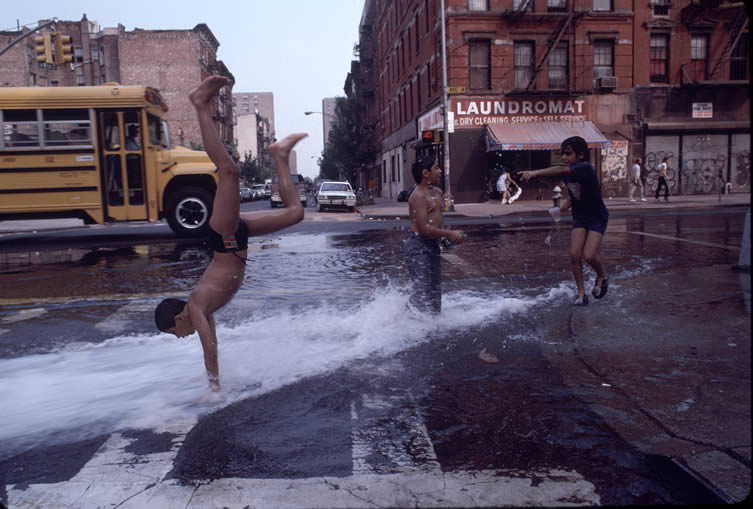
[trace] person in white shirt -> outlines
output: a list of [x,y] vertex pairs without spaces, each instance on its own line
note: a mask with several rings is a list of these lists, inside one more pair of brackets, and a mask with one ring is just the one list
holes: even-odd
[[668,166],[667,162],[669,157],[664,157],[661,164],[658,167],[659,174],[658,181],[655,198],[659,202],[659,194],[663,186],[664,188],[664,197],[665,201],[669,201],[669,187],[666,179]]
[[631,172],[630,184],[629,191],[629,200],[632,202],[636,201],[633,197],[636,186],[640,189],[640,197],[641,201],[646,201],[644,194],[644,187],[640,177],[641,177],[641,162],[642,162],[640,157],[636,157],[633,164]]

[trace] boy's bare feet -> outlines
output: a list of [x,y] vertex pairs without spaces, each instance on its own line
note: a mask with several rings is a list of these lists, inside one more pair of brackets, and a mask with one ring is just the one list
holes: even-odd
[[202,106],[208,104],[211,98],[224,86],[228,86],[232,87],[233,81],[227,77],[217,75],[213,75],[205,79],[199,86],[189,93],[189,98],[193,105],[196,107]]
[[268,150],[273,157],[278,157],[285,158],[290,152],[295,144],[309,135],[306,133],[294,133],[277,142],[270,145]]

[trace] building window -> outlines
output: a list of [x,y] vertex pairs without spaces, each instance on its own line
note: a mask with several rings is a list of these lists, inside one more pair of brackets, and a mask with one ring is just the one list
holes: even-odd
[[414,28],[415,42],[415,46],[416,54],[418,54],[420,49],[419,25],[419,16],[417,12],[416,13],[414,19]]
[[513,0],[513,9],[516,11],[533,11],[533,7],[534,1],[532,0]]
[[416,75],[417,77],[417,88],[416,86],[417,94],[417,109],[420,113],[421,110],[422,104],[422,92],[421,87],[422,89],[421,80],[421,71],[419,70]]
[[487,90],[491,88],[490,55],[490,41],[487,40],[483,41],[470,41],[469,46],[469,72],[470,76],[469,85],[469,89],[480,89]]
[[74,47],[74,62],[77,63],[82,63],[84,60],[83,53],[83,49],[80,47]]
[[550,12],[563,12],[567,11],[567,0],[547,0],[547,10]]
[[736,46],[730,55],[730,80],[749,80],[749,75],[748,71],[749,67],[748,61],[749,37],[749,33],[743,33],[740,37]]
[[534,42],[530,41],[514,42],[514,59],[515,81],[515,88],[520,89],[527,88],[533,76],[534,64]]
[[612,0],[593,0],[593,11],[612,11]]
[[611,40],[598,40],[594,42],[594,78],[597,78],[607,76],[615,76],[613,61],[613,54],[614,42]]
[[489,7],[488,6],[488,0],[468,0],[468,11],[487,11]]
[[430,32],[430,0],[425,0],[425,30],[427,34]]
[[691,60],[689,72],[691,78],[695,81],[703,80],[707,79],[708,45],[708,37],[705,35],[693,35],[691,38]]
[[76,77],[78,86],[83,86],[86,84],[85,81],[85,76],[82,74],[77,74]]
[[652,35],[650,39],[650,81],[653,83],[668,83],[668,35]]
[[568,85],[568,42],[560,42],[552,51],[549,58],[548,69],[549,88],[556,89],[566,89]]
[[670,0],[651,0],[650,3],[653,12],[653,16],[663,16],[665,17],[669,15]]

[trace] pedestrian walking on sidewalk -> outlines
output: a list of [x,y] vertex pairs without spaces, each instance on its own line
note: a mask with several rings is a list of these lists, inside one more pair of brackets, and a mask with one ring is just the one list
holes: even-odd
[[640,201],[646,201],[644,193],[644,187],[641,178],[641,162],[642,162],[640,157],[636,157],[633,165],[631,171],[631,176],[629,190],[629,201],[634,203],[635,199],[633,197],[636,186],[640,189]]
[[531,178],[542,176],[563,176],[568,190],[568,198],[559,208],[560,213],[572,208],[573,221],[570,251],[572,269],[578,292],[574,305],[582,306],[589,305],[583,280],[583,260],[596,271],[596,283],[591,293],[598,300],[606,295],[608,287],[607,275],[599,257],[600,246],[607,227],[609,214],[602,197],[601,188],[594,169],[589,160],[589,149],[586,142],[583,138],[576,136],[567,139],[561,143],[561,159],[567,166],[558,166],[521,172],[521,180],[525,182]]
[[411,233],[404,243],[404,256],[411,278],[411,291],[410,302],[417,310],[432,313],[439,313],[441,309],[441,273],[440,240],[446,238],[456,244],[463,243],[465,236],[462,231],[444,229],[442,218],[443,203],[442,192],[439,186],[442,173],[437,161],[432,156],[418,157],[412,167],[412,174],[417,183],[408,201]]
[[664,197],[665,201],[669,201],[669,187],[667,181],[667,174],[668,166],[667,162],[669,157],[665,156],[662,161],[658,167],[659,174],[658,181],[655,198],[659,201],[660,190],[664,187]]

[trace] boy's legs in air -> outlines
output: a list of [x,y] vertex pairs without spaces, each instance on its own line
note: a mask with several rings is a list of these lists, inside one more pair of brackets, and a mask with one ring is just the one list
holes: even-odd
[[212,118],[213,114],[212,99],[223,86],[232,86],[233,82],[227,77],[214,75],[207,78],[195,89],[190,93],[189,97],[198,115],[203,144],[210,158],[218,170],[219,181],[213,204],[213,208],[210,223],[211,228],[220,235],[234,235],[238,226],[240,210],[239,181],[239,168],[227,152]]

